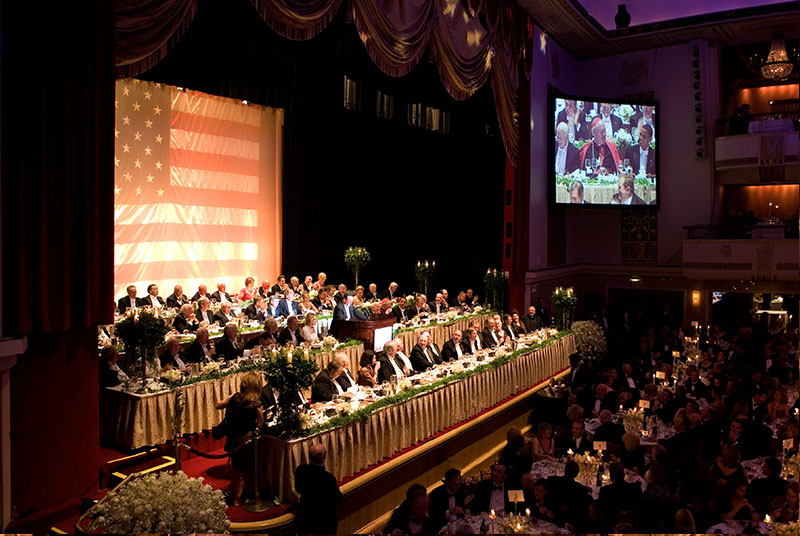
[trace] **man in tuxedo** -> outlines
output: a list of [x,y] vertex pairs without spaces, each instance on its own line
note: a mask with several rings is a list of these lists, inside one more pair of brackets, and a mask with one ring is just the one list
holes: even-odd
[[528,314],[521,319],[522,324],[524,325],[528,332],[528,333],[532,333],[542,328],[542,322],[540,317],[536,313],[536,307],[532,305],[528,309]]
[[592,441],[595,442],[600,441],[608,443],[612,443],[622,447],[622,437],[626,431],[623,426],[614,422],[611,411],[606,409],[601,411],[599,416],[601,424],[595,431]]
[[301,284],[300,283],[299,278],[293,275],[290,279],[290,287],[295,293],[299,293],[302,292],[303,288]]
[[414,305],[410,307],[407,311],[410,317],[414,317],[422,314],[426,315],[430,310],[429,306],[425,302],[424,298],[420,295],[418,295],[415,300]]
[[470,328],[464,331],[465,339],[462,346],[467,354],[474,354],[483,349],[484,348],[481,339],[480,335],[476,329]]
[[172,326],[178,333],[193,332],[198,329],[199,325],[196,319],[192,305],[188,303],[186,303],[181,306],[180,311],[173,321]]
[[156,284],[150,284],[148,287],[148,295],[140,301],[140,306],[164,307],[164,300],[158,294],[158,288]]
[[493,318],[487,318],[486,325],[483,331],[483,346],[488,348],[489,347],[495,347],[499,345],[503,342],[497,334],[495,327],[495,322]]
[[187,347],[186,353],[187,363],[202,363],[208,361],[213,360],[216,349],[212,349],[208,343],[209,337],[208,329],[204,327],[201,327],[197,329],[195,340]]
[[479,482],[475,489],[472,501],[469,506],[471,514],[476,515],[493,510],[496,514],[511,513],[514,506],[508,501],[507,491],[505,486],[506,474],[506,466],[499,464],[495,464],[492,468],[492,474],[491,479]]
[[476,295],[474,295],[473,289],[469,288],[465,291],[466,299],[467,303],[472,307],[479,305],[479,297]]
[[276,283],[271,289],[272,294],[277,294],[285,292],[287,287],[285,275],[279,275],[276,281]]
[[422,372],[434,366],[436,362],[431,351],[428,347],[428,339],[423,333],[419,338],[417,344],[412,349],[409,357],[414,370],[418,372]]
[[199,299],[197,303],[198,307],[195,312],[195,316],[200,326],[207,326],[215,322],[214,316],[210,309],[210,299],[205,296]]
[[634,190],[634,177],[631,175],[621,175],[618,180],[618,192],[612,196],[612,204],[629,205],[643,205],[645,204],[642,198],[637,195]]
[[344,284],[339,284],[337,288],[337,292],[334,294],[334,298],[337,304],[340,304],[344,302],[345,297],[349,294],[347,290],[347,286]]
[[590,136],[585,113],[577,107],[575,100],[565,100],[565,108],[557,114],[556,123],[559,124],[564,123],[567,127],[567,131],[569,139],[574,140],[588,140]]
[[345,353],[339,353],[334,357],[342,363],[342,373],[335,379],[345,391],[356,385],[356,380],[349,370],[349,360]]
[[265,311],[266,316],[272,318],[278,318],[281,316],[280,299],[277,294],[272,294],[269,299],[269,303],[266,308]]
[[409,370],[401,359],[397,355],[397,345],[394,341],[390,341],[384,344],[383,352],[379,355],[378,360],[380,364],[378,371],[378,383],[390,381],[392,375],[401,378],[409,375],[413,369]]
[[335,381],[341,373],[343,365],[342,362],[336,359],[332,359],[325,368],[316,377],[312,386],[312,403],[326,402],[332,400],[334,396],[342,395],[344,391],[339,384]]
[[338,523],[337,509],[341,502],[343,497],[338,487],[336,478],[324,468],[327,452],[326,447],[321,444],[315,444],[309,448],[309,463],[298,466],[294,475],[295,488],[300,497],[298,508],[295,518],[298,532],[310,534],[320,533],[337,534]]
[[631,129],[638,128],[643,125],[649,125],[654,136],[655,128],[654,106],[650,105],[642,105],[637,112],[632,115],[630,119],[630,125]]
[[243,350],[239,346],[237,342],[237,328],[236,324],[228,324],[224,326],[223,336],[217,344],[216,347],[216,353],[219,357],[223,357],[227,360],[232,360],[243,356]]
[[202,298],[206,298],[210,299],[211,297],[207,292],[207,286],[204,284],[200,284],[197,291],[190,300],[194,303],[198,302]]
[[223,281],[217,284],[217,291],[211,294],[211,299],[218,303],[227,302],[231,303],[232,301],[230,295],[226,291],[226,285]]
[[188,298],[183,294],[181,285],[175,285],[172,294],[167,297],[166,304],[168,308],[177,308],[189,302]]
[[332,309],[332,305],[330,304],[326,289],[324,288],[319,290],[317,296],[311,299],[311,303],[319,310],[326,309]]
[[448,310],[448,305],[444,300],[443,293],[437,293],[435,297],[435,301],[430,307],[432,314],[437,314],[446,313]]
[[685,386],[687,393],[692,395],[697,400],[705,398],[708,393],[707,388],[699,378],[699,372],[695,369],[689,370],[689,379],[686,381]]
[[615,407],[617,395],[609,386],[603,383],[599,383],[595,389],[595,396],[590,403],[590,405],[585,408],[586,415],[590,414],[595,417],[599,416],[603,410],[615,410]]
[[159,358],[161,371],[163,372],[172,368],[182,370],[186,368],[186,358],[181,351],[180,343],[177,337],[172,336],[167,339],[165,350],[160,354]]
[[278,315],[287,318],[292,315],[299,315],[301,311],[299,305],[294,300],[295,292],[291,289],[287,289],[284,299],[280,301],[278,308]]
[[231,312],[232,306],[230,302],[223,302],[220,307],[220,308],[214,315],[214,321],[223,327],[231,321],[233,317],[232,318]]
[[555,166],[556,174],[561,175],[567,175],[581,167],[579,150],[569,141],[568,134],[568,127],[564,122],[558,124],[556,131],[556,141]]
[[305,340],[302,336],[299,330],[299,323],[297,317],[293,315],[287,317],[287,321],[286,328],[279,334],[277,342],[282,346],[285,346],[290,343],[295,346],[299,346]]
[[638,145],[629,149],[629,157],[633,175],[655,176],[655,149],[651,148],[650,145],[652,138],[652,127],[645,124],[638,128]]
[[436,364],[440,364],[444,362],[441,352],[437,344],[433,341],[432,336],[427,330],[423,334],[427,340],[427,346],[433,359]]
[[518,333],[512,324],[512,317],[508,314],[504,314],[503,319],[502,332],[504,336],[513,341],[519,337]]
[[622,121],[620,117],[612,113],[612,105],[609,103],[600,103],[600,118],[606,130],[606,139],[613,139],[613,135],[622,127]]
[[348,321],[356,319],[361,320],[367,320],[367,317],[359,310],[353,306],[353,299],[352,295],[347,294],[344,299],[344,302],[338,304],[335,310],[334,317],[336,319]]
[[398,284],[395,282],[391,282],[387,290],[382,297],[386,297],[392,300],[397,297],[400,297],[397,293],[398,288]]
[[581,471],[576,461],[569,459],[564,466],[564,474],[561,476],[552,476],[547,479],[547,484],[552,494],[552,499],[558,506],[558,510],[557,514],[563,519],[569,519],[573,520],[580,519],[585,516],[592,499],[589,488],[575,481]]
[[583,147],[580,152],[580,162],[584,162],[588,159],[592,161],[593,165],[597,166],[598,159],[601,163],[601,166],[610,174],[618,174],[620,158],[615,144],[607,142],[607,135],[605,126],[598,116],[592,122],[592,132],[593,136],[592,140]]
[[445,306],[449,307],[453,305],[449,300],[449,293],[447,289],[442,289],[441,292]]
[[411,316],[408,311],[406,305],[407,305],[407,301],[405,297],[400,297],[398,301],[398,305],[392,310],[396,318],[396,323],[404,323],[410,320]]
[[462,339],[462,333],[459,329],[453,332],[453,337],[445,343],[442,349],[442,357],[444,361],[454,361],[463,357],[464,354],[469,353],[464,346]]
[[266,309],[266,304],[263,297],[257,294],[253,299],[252,303],[243,311],[249,320],[254,320],[262,322],[267,318]]
[[128,379],[126,374],[121,370],[117,364],[119,359],[119,353],[113,345],[107,345],[101,351],[101,358],[99,364],[99,376],[101,392],[104,387],[114,387],[118,385],[123,381]]
[[377,285],[374,283],[370,283],[368,287],[368,291],[364,295],[365,301],[378,301],[380,300],[377,289]]
[[258,290],[258,294],[264,299],[266,300],[269,296],[271,294],[270,283],[268,280],[263,280]]
[[583,454],[587,452],[593,452],[592,446],[585,431],[584,422],[580,419],[573,421],[570,435],[566,436],[562,439],[561,452],[565,455],[570,449],[577,454]]
[[582,182],[578,180],[574,180],[569,186],[568,190],[571,204],[589,204],[584,197],[584,187]]
[[612,463],[609,468],[609,472],[611,479],[611,483],[601,488],[599,492],[599,498],[607,502],[611,519],[615,519],[618,512],[622,510],[637,510],[641,503],[643,496],[641,486],[637,483],[630,483],[625,481],[624,466],[620,463]]
[[407,491],[405,500],[393,512],[385,532],[395,534],[433,534],[437,532],[437,528],[429,516],[430,502],[425,487],[418,484],[412,484]]
[[133,285],[129,285],[126,290],[127,294],[126,296],[119,299],[118,304],[118,308],[120,313],[124,313],[127,309],[139,307],[141,304],[141,300],[136,297],[137,291],[136,287]]
[[449,522],[454,521],[460,517],[464,517],[466,508],[465,503],[467,492],[462,483],[461,472],[455,468],[451,468],[446,471],[442,485],[433,490],[429,496],[430,503],[429,510],[429,517],[431,521],[436,527],[437,532]]
[[404,367],[404,371],[408,371],[407,375],[411,375],[415,373],[413,365],[410,359],[404,352],[404,344],[403,339],[398,337],[392,341],[395,345],[397,349],[396,357],[403,363]]

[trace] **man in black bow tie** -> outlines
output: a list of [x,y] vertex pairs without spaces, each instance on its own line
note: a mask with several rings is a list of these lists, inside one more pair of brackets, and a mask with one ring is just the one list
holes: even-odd
[[495,464],[492,468],[492,475],[491,479],[482,481],[476,486],[473,498],[469,507],[472,514],[476,515],[482,512],[488,512],[492,510],[498,514],[502,514],[506,512],[511,512],[513,507],[508,500],[507,491],[505,488],[506,472],[506,467],[501,464]]
[[465,506],[466,490],[462,483],[461,472],[455,468],[451,468],[446,472],[443,480],[443,484],[432,491],[429,496],[430,501],[429,516],[431,520],[439,531],[448,522],[454,521],[460,517],[464,517],[465,513]]

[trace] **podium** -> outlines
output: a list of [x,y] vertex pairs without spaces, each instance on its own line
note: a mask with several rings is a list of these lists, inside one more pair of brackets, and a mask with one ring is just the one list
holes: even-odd
[[392,315],[364,321],[360,320],[352,320],[334,319],[331,325],[331,330],[339,340],[345,340],[349,338],[359,339],[363,342],[365,350],[381,351],[384,344],[392,339],[392,328],[395,322],[395,317]]

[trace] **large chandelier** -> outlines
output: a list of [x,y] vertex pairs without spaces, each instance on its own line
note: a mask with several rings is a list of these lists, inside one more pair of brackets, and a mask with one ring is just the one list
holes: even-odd
[[761,67],[761,72],[764,77],[768,79],[786,79],[793,69],[793,64],[789,61],[782,32],[778,33],[773,38],[770,50],[767,58]]

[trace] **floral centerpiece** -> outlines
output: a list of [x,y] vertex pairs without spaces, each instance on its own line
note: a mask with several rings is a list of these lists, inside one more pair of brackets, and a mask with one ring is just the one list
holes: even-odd
[[506,356],[507,355],[507,351],[504,346],[499,346],[495,351],[495,357],[497,358],[501,358]]
[[616,110],[616,114],[622,119],[624,124],[629,124],[632,116],[634,115],[635,111],[632,106],[627,104],[624,104],[619,106]]
[[598,470],[602,464],[602,458],[599,456],[594,456],[587,452],[583,454],[572,454],[571,448],[568,452],[571,456],[571,459],[577,463],[579,467],[579,474],[577,478],[578,480],[588,486],[595,485]]
[[336,345],[338,342],[336,338],[332,336],[328,335],[324,337],[322,341],[323,347],[325,351],[329,351],[333,349]]
[[420,285],[420,288],[427,297],[430,290],[429,289],[436,274],[437,269],[435,260],[431,261],[426,260],[423,262],[418,260],[415,270],[415,276]]
[[575,336],[576,349],[581,355],[599,359],[605,355],[607,348],[607,342],[602,329],[595,321],[577,321],[572,324],[572,329]]
[[571,328],[575,307],[577,302],[577,296],[572,287],[565,289],[561,287],[557,287],[552,295],[552,302],[554,306],[554,321],[559,331]]
[[499,534],[529,534],[533,532],[531,529],[531,523],[532,519],[528,516],[509,514],[503,516],[494,518],[492,524],[494,525],[492,533]]
[[768,523],[768,526],[772,524],[770,533],[774,535],[784,536],[795,536],[800,534],[800,522],[797,521],[789,523]]
[[639,435],[643,428],[644,420],[644,412],[641,407],[634,409],[630,409],[622,413],[623,425],[627,433],[633,433]]
[[344,260],[346,264],[355,277],[355,286],[358,287],[358,278],[360,270],[370,261],[370,255],[366,249],[362,247],[349,247],[344,254]]
[[278,400],[278,409],[276,427],[279,437],[288,438],[296,436],[303,428],[299,409],[294,403],[294,397],[281,395],[296,392],[301,389],[309,387],[313,381],[313,375],[318,369],[316,362],[308,357],[303,348],[288,349],[283,347],[274,359],[267,361],[265,371],[269,384],[280,393]]
[[182,382],[183,376],[179,369],[172,368],[161,374],[162,379],[166,380],[169,384],[177,384]]
[[503,310],[508,289],[508,284],[506,272],[500,271],[496,269],[488,269],[484,277],[484,294],[488,303],[496,310],[501,311]]
[[783,466],[782,476],[785,478],[793,478],[796,480],[800,478],[800,453],[799,453],[792,456],[784,461]]
[[219,363],[213,361],[205,364],[202,370],[202,375],[209,375],[220,372],[220,367]]
[[146,389],[147,366],[155,361],[155,348],[163,344],[164,339],[170,328],[160,315],[159,311],[131,309],[123,320],[116,324],[115,332],[124,343],[127,355],[132,356],[134,363],[137,351],[141,361],[142,392]]
[[635,143],[631,135],[627,130],[623,129],[619,129],[613,134],[614,141],[621,154],[622,153],[626,153]]
[[126,481],[111,492],[86,513],[92,520],[87,531],[119,534],[192,533],[227,533],[230,523],[226,514],[227,508],[222,491],[213,489],[200,479],[187,477],[182,471],[176,473],[164,472],[152,474]]

